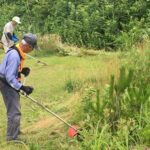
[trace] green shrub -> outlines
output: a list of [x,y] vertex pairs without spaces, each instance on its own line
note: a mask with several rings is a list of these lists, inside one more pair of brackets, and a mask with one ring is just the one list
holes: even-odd
[[149,110],[150,104],[150,88],[149,84],[150,74],[150,70],[149,66],[150,62],[150,52],[139,53],[134,51],[128,58],[127,66],[120,67],[120,73],[118,77],[112,75],[109,83],[104,90],[100,93],[98,89],[91,87],[87,88],[84,93],[79,109],[76,110],[78,115],[74,115],[78,120],[78,122],[82,122],[83,129],[82,133],[85,138],[86,142],[82,143],[81,147],[84,149],[121,149],[131,149],[134,147],[139,147],[143,145],[149,146],[149,120],[150,114]]
[[117,50],[115,49],[127,50],[135,44],[142,41],[144,36],[148,36],[149,38],[150,33],[149,29],[150,15],[149,9],[150,5],[149,0],[124,1],[122,0],[115,1],[105,0],[106,1],[98,0],[71,1],[65,0],[59,0],[61,1],[53,0],[44,0],[42,1],[38,0],[26,1],[20,0],[12,1],[8,0],[4,0],[0,2],[1,9],[0,10],[1,17],[0,24],[0,30],[2,34],[4,24],[10,20],[14,16],[20,16],[22,21],[21,25],[17,27],[17,32],[22,34],[24,32],[31,32],[43,34],[56,34],[61,36],[63,42],[66,42],[80,47],[83,46],[96,49]]
[[69,93],[79,90],[82,86],[82,83],[79,81],[74,80],[70,79],[69,79],[67,80],[66,80],[65,84],[64,89]]

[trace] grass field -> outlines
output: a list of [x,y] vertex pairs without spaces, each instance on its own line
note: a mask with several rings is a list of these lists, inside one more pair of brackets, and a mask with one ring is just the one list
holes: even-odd
[[[120,61],[122,61],[118,57],[119,53],[102,53],[97,56],[76,57],[70,56],[65,57],[52,55],[44,58],[40,57],[39,59],[48,63],[48,66],[44,66],[35,62],[33,59],[27,58],[25,65],[31,68],[31,72],[30,76],[26,79],[26,85],[31,85],[34,87],[34,91],[31,97],[33,97],[41,102],[46,106],[66,120],[70,122],[73,117],[72,113],[76,104],[79,103],[84,89],[91,86],[96,87],[103,89],[108,82],[111,74],[117,74]],[[68,127],[50,114],[43,110],[39,107],[34,104],[29,100],[27,98],[21,97],[22,114],[21,127],[24,133],[21,137],[28,142],[20,144],[8,143],[5,142],[6,134],[6,112],[1,96],[0,106],[1,110],[0,117],[0,149],[3,150],[37,149],[41,150],[50,149],[48,150],[63,149],[76,149],[77,143],[76,139],[68,139],[67,133]],[[1,51],[0,56],[2,60],[3,53]]]

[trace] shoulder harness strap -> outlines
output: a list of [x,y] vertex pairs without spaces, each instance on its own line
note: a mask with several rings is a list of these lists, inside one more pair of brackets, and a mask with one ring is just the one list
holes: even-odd
[[8,49],[7,53],[11,51],[12,50],[16,50],[17,51],[21,61],[22,58],[19,52],[17,47],[14,45]]

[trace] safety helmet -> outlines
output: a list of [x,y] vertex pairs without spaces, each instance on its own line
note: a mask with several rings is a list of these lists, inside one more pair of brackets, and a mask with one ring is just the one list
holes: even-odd
[[19,24],[21,24],[20,19],[18,16],[16,16],[12,18],[12,21],[14,21]]
[[33,48],[37,49],[38,48],[37,45],[37,36],[36,35],[31,33],[28,33],[23,36],[23,40],[24,40]]

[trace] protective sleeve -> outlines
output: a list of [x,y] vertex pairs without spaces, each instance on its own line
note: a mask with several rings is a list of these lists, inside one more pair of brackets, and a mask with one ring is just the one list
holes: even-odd
[[6,32],[8,33],[5,33],[7,37],[11,40],[12,40],[12,36],[10,32]]

